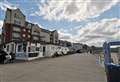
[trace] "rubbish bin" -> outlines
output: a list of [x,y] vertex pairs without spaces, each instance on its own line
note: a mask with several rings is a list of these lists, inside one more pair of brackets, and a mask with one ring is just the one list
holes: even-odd
[[106,69],[107,81],[110,82],[120,82],[120,65],[112,64],[108,64],[106,65]]

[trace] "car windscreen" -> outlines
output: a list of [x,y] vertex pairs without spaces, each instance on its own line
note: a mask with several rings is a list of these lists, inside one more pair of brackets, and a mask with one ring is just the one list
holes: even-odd
[[114,46],[116,47],[111,47],[111,55],[112,63],[116,64],[120,64],[120,46]]

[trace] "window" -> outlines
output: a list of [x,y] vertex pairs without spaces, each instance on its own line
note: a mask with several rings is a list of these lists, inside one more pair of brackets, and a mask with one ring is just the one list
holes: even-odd
[[12,34],[14,38],[20,38],[20,33],[15,33],[15,32]]
[[38,47],[36,47],[36,51],[39,51],[40,48]]
[[14,22],[15,24],[20,25],[22,23],[20,21],[16,20],[14,20]]
[[14,16],[16,19],[20,19],[20,15],[16,13],[15,12]]
[[39,37],[34,36],[33,39],[35,40],[39,40]]
[[7,49],[5,50],[9,51],[9,45],[7,45]]
[[14,17],[17,18],[17,14],[15,12]]
[[22,30],[18,27],[13,27],[13,31],[17,31],[20,32]]
[[28,47],[28,52],[30,52],[30,47]]
[[22,46],[23,45],[18,45],[18,52],[22,52],[22,48],[23,50]]
[[30,52],[35,52],[36,50],[36,46],[31,46],[30,48]]

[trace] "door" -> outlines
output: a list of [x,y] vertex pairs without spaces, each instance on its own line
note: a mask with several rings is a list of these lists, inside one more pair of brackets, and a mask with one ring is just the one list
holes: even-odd
[[45,50],[46,50],[44,45],[43,48],[43,56],[45,56]]

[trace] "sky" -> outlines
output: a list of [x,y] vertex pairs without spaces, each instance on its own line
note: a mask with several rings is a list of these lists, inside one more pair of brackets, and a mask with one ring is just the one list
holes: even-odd
[[58,30],[59,36],[60,39],[69,41],[74,42],[87,44],[91,46],[93,45],[96,46],[102,46],[105,41],[115,41],[120,40],[120,0],[0,0],[0,28],[2,28],[3,22],[5,15],[6,8],[14,9],[19,8],[26,16],[26,20],[28,21],[39,25],[46,29],[53,30]]

